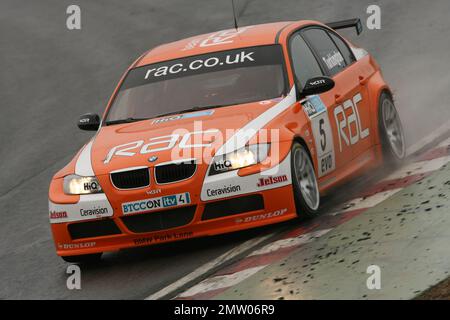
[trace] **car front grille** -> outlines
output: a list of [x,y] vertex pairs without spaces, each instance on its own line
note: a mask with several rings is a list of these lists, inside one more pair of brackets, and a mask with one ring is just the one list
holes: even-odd
[[131,170],[116,172],[111,173],[111,180],[114,186],[119,189],[134,189],[141,188],[149,186],[150,182],[149,168],[141,168],[139,169]]
[[194,217],[196,206],[190,206],[188,207],[184,207],[163,211],[127,216],[121,218],[126,227],[132,232],[137,233],[144,233],[164,230],[179,227],[186,225],[192,221]]
[[184,162],[167,164],[163,165],[159,165],[155,167],[155,179],[158,184],[162,184],[175,182],[188,179],[193,176],[196,170],[196,164],[194,160]]

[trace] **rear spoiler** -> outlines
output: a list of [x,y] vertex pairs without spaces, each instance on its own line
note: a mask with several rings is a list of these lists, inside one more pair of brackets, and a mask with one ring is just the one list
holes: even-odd
[[331,28],[335,30],[349,28],[353,28],[353,26],[356,30],[358,36],[359,35],[363,32],[363,27],[360,19],[358,18],[354,18],[356,19],[352,19],[334,22],[328,23],[326,25]]

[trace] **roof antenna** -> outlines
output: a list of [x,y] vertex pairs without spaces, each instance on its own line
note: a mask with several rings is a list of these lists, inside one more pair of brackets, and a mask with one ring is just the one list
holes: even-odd
[[238,26],[236,14],[235,9],[234,0],[231,0],[232,4],[233,11],[234,23],[234,25],[237,32],[238,30]]

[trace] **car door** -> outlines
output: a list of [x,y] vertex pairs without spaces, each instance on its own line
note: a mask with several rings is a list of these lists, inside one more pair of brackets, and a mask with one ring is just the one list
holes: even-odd
[[320,63],[326,75],[330,76],[335,81],[336,85],[334,92],[334,100],[329,111],[330,119],[336,133],[336,157],[345,164],[364,153],[372,146],[370,120],[369,102],[367,89],[360,78],[361,67],[356,60],[345,42],[335,33],[320,27],[312,27],[302,31],[303,36],[312,49]]
[[[335,155],[335,142],[333,136],[333,131],[335,126],[331,120],[334,121],[330,114],[330,110],[334,105],[334,96],[335,88],[327,92],[317,95],[304,97],[300,102],[311,123],[312,134],[315,142],[315,150],[311,150],[313,154],[317,154],[318,168],[318,177],[321,178],[333,172],[345,159],[340,155]],[[291,36],[289,43],[289,49],[292,67],[296,80],[297,87],[301,90],[309,79],[324,75],[324,70],[316,57],[302,36],[300,31]]]
[[[342,73],[343,80],[350,88],[354,87],[352,100],[358,126],[353,132],[353,128],[350,132],[350,136],[360,137],[359,138],[353,146],[354,152],[353,150],[354,156],[359,156],[369,149],[373,146],[373,133],[374,128],[369,127],[372,123],[370,108],[370,103],[367,85],[366,85],[371,73],[371,68],[365,68],[365,62],[356,60],[353,53],[346,42],[337,34],[331,31],[327,31],[330,36],[344,58],[347,65],[347,67]],[[358,135],[354,135],[356,131]]]

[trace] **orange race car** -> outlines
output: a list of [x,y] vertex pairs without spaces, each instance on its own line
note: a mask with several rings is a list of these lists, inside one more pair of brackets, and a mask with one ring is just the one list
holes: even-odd
[[354,46],[334,30],[355,27],[359,35],[362,28],[359,18],[327,24],[314,21],[284,22],[250,26],[198,36],[157,47],[147,52],[134,62],[121,79],[102,118],[94,114],[82,115],[78,123],[80,129],[96,131],[95,135],[65,168],[58,172],[51,182],[49,193],[49,216],[57,254],[69,262],[98,259],[102,252],[231,232],[279,222],[298,217],[312,217],[317,213],[321,196],[337,185],[387,160],[398,163],[405,157],[405,144],[401,123],[394,105],[391,91],[383,79],[379,66],[365,50]]

